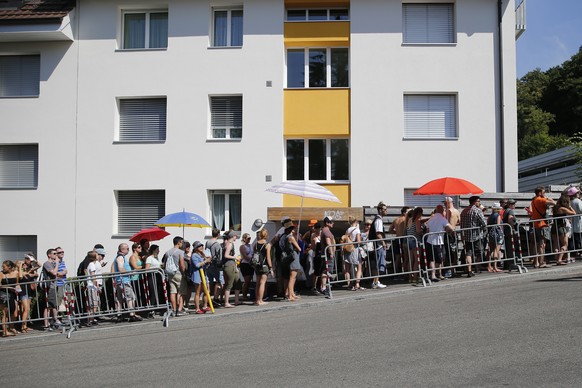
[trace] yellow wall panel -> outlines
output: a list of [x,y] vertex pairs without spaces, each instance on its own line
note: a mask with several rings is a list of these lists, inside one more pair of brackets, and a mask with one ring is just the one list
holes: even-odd
[[350,132],[350,89],[286,89],[284,92],[284,135],[289,136],[312,137],[326,135],[332,135],[349,136]]
[[349,21],[342,22],[338,21],[332,22],[288,22],[284,23],[284,42],[286,47],[345,47],[349,46],[350,36],[350,25]]
[[[332,185],[320,184],[324,187],[331,191],[342,202],[340,203],[332,202],[309,198],[305,198],[303,202],[303,207],[322,207],[327,208],[334,207],[341,208],[350,207],[350,184],[336,185]],[[301,207],[301,197],[289,195],[283,195],[283,207]]]

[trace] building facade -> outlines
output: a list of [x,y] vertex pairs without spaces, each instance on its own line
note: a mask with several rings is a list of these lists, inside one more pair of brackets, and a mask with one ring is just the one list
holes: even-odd
[[[197,213],[221,230],[236,229],[248,231],[256,218],[266,219],[269,207],[299,207],[300,198],[264,192],[268,186],[287,180],[311,180],[328,188],[343,201],[338,207],[356,207],[378,203],[402,204],[413,190],[437,176],[460,176],[489,191],[517,191],[517,148],[515,71],[516,7],[514,0],[401,1],[209,0],[129,1],[100,0],[44,1],[51,13],[23,13],[29,1],[0,3],[0,246],[2,259],[16,257],[27,251],[44,252],[48,247],[63,246],[71,262],[79,261],[95,243],[102,243],[112,255],[119,243],[166,214],[184,210]],[[185,229],[187,240],[205,239],[211,229]],[[305,199],[305,207],[327,207],[327,202]]]

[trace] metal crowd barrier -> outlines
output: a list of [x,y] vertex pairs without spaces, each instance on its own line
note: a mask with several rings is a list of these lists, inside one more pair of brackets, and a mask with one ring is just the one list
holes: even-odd
[[163,327],[167,327],[169,323],[170,307],[166,290],[166,278],[163,270],[150,268],[119,273],[108,273],[96,276],[86,276],[74,278],[67,281],[68,289],[70,293],[71,301],[70,305],[72,322],[68,336],[82,324],[91,324],[97,319],[107,317],[120,321],[134,317],[153,315],[157,312],[162,316]]
[[[574,232],[573,225],[577,222],[581,222],[582,216],[578,215],[550,217],[526,221],[519,221],[516,226],[517,248],[521,265],[525,267],[524,260],[532,261],[534,266],[539,265],[540,259],[544,263],[550,260],[565,263],[569,261],[575,261],[575,256],[582,251],[582,233]],[[546,222],[547,228],[537,228],[533,225],[539,222]]]
[[2,312],[2,329],[5,324],[7,330],[30,329],[29,325],[40,323],[45,330],[60,330],[70,338],[71,334],[82,325],[104,317],[113,317],[117,320],[126,319],[128,315],[145,314],[159,312],[162,317],[163,326],[167,328],[171,311],[166,290],[166,279],[164,271],[160,269],[148,269],[117,273],[108,273],[96,276],[88,276],[73,278],[67,278],[63,286],[56,286],[63,280],[57,279],[47,279],[25,282],[19,281],[16,285],[0,286],[0,297],[5,308]]
[[[331,286],[341,284],[347,284],[344,262],[351,254],[358,255],[359,260],[362,264],[362,277],[356,279],[356,265],[350,265],[350,283],[357,280],[362,281],[374,279],[400,278],[412,282],[427,285],[426,280],[422,275],[420,261],[420,246],[416,238],[411,236],[403,236],[381,239],[370,240],[359,242],[335,244],[331,246],[334,250],[334,256],[333,261],[326,249],[326,260],[328,272],[328,290],[330,298],[333,297]],[[377,261],[381,249],[385,252],[385,268],[380,267]],[[354,245],[354,252],[347,252],[342,248],[349,245]],[[377,270],[378,274],[372,274],[372,270]]]

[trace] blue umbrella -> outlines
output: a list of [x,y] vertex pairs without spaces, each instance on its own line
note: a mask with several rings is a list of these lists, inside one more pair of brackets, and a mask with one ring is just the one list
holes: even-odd
[[184,209],[182,212],[173,213],[166,215],[157,221],[154,225],[161,227],[183,227],[183,235],[184,233],[184,227],[211,228],[211,225],[202,217],[194,213],[187,212],[186,213]]

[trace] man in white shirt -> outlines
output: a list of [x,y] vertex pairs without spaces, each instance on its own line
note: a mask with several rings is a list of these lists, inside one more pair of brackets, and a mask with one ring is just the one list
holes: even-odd
[[[578,251],[582,250],[582,222],[581,217],[575,216],[577,217],[572,217],[572,234],[573,238],[569,240],[573,242],[573,246],[572,248]],[[571,200],[571,206],[575,211],[577,215],[582,214],[582,200],[580,200],[580,191],[575,187],[571,187],[566,191]],[[576,261],[573,257],[570,261]],[[578,257],[580,257],[580,253],[578,253]]]
[[[438,205],[435,210],[434,214],[431,217],[425,224],[429,232],[426,238],[426,246],[427,258],[429,262],[429,266],[431,271],[431,281],[436,282],[446,279],[442,275],[442,267],[443,259],[445,256],[445,232],[452,232],[455,230],[445,217],[444,207],[442,205]],[[435,267],[438,267],[438,278],[436,275]]]

